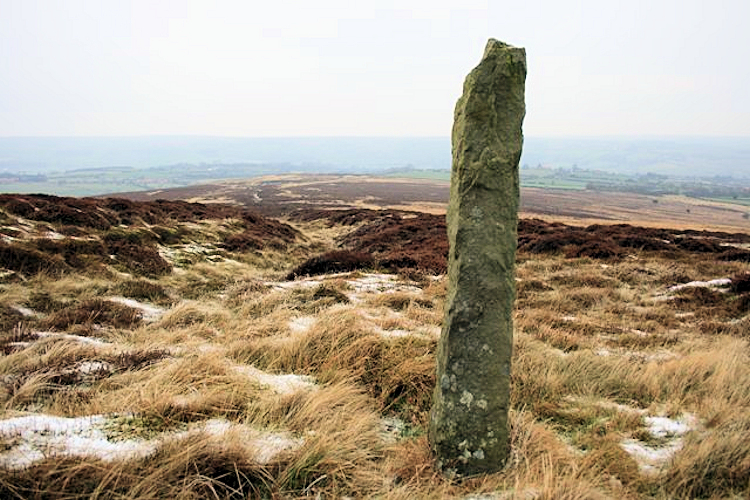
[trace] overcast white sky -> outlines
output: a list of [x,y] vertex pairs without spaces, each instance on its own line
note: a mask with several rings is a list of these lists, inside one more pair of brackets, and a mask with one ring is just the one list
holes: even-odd
[[466,73],[478,63],[488,37],[526,48],[528,61],[526,134],[538,136],[595,135],[750,135],[750,2],[746,0],[513,1],[473,0],[446,1],[264,0],[226,1],[0,0],[0,136],[189,134],[245,136],[334,135],[449,136],[453,109]]

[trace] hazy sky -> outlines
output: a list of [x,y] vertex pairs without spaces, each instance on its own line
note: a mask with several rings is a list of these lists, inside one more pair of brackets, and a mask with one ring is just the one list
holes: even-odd
[[248,136],[327,135],[450,135],[454,103],[460,94],[463,78],[478,62],[488,37],[526,47],[528,65],[526,135],[750,135],[750,2],[746,0],[513,1],[473,0],[448,1],[262,0],[226,1],[0,0],[0,136],[35,135],[119,135],[186,134]]

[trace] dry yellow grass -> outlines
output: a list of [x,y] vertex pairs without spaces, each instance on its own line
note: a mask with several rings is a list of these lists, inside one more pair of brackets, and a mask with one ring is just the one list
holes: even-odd
[[[668,292],[668,287],[691,281],[730,277],[748,269],[746,264],[706,261],[675,261],[637,253],[617,263],[519,254],[515,344],[512,379],[511,456],[504,471],[458,482],[436,473],[425,433],[434,378],[434,355],[445,297],[445,277],[423,277],[404,292],[385,282],[373,293],[350,284],[373,277],[357,273],[338,278],[281,282],[282,276],[309,253],[331,249],[340,230],[316,223],[296,226],[307,233],[289,252],[256,251],[228,260],[183,262],[168,277],[144,279],[125,275],[44,277],[0,285],[0,305],[30,307],[36,313],[0,335],[0,421],[29,414],[74,417],[104,415],[118,430],[118,439],[157,440],[149,455],[108,460],[94,457],[49,455],[20,470],[0,467],[0,495],[4,498],[364,498],[394,499],[471,498],[525,499],[656,498],[742,498],[750,495],[750,343],[748,302],[737,294],[713,291]],[[63,307],[126,293],[147,305],[163,309],[156,317],[133,324],[75,324],[50,336],[35,336],[41,325]],[[656,451],[674,447],[671,457],[649,469],[622,445],[629,441]],[[686,414],[692,424],[684,433],[657,435],[650,427],[656,417],[674,422]],[[205,224],[191,229],[207,244],[220,236],[225,226]],[[17,444],[18,434],[0,432],[0,459]],[[220,421],[230,429],[217,435],[199,426]],[[269,443],[284,442],[295,443],[270,454]],[[271,435],[265,442],[247,436]]]

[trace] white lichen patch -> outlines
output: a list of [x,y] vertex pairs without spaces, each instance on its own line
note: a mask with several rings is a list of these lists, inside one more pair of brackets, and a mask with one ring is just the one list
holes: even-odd
[[119,303],[140,311],[142,315],[142,320],[148,323],[156,321],[161,318],[166,311],[163,309],[150,304],[145,303],[129,298],[117,296],[107,298],[108,300]]
[[259,383],[262,387],[267,387],[275,393],[284,395],[293,393],[304,390],[311,390],[317,387],[315,380],[311,377],[306,375],[288,374],[273,374],[265,372],[249,365],[234,365],[233,369],[240,373],[253,379]]

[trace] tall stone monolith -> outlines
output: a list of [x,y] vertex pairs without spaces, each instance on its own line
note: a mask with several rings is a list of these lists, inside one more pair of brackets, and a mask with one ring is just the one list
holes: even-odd
[[517,242],[517,215],[519,200],[519,164],[522,148],[522,124],[525,113],[524,93],[526,70],[525,51],[490,38],[480,63],[465,79],[462,95],[456,105],[452,135],[452,173],[447,223],[450,248],[447,298],[444,321],[437,353],[437,381],[430,418],[430,442],[440,468],[449,475],[469,476],[497,471],[505,464],[509,451],[508,409],[512,343],[512,314],[515,291],[514,265]]

